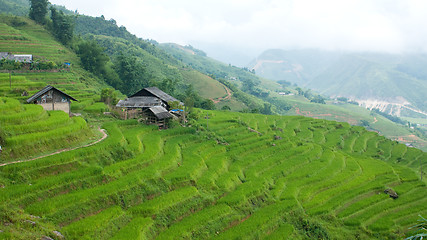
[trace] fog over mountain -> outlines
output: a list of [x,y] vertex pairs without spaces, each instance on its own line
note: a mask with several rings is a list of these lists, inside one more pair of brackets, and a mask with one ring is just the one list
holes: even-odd
[[[183,45],[190,44],[203,50],[214,57],[229,63],[241,65],[243,55],[253,58],[266,49],[276,48],[285,49],[315,48],[329,50],[369,51],[398,53],[403,52],[427,52],[427,31],[427,1],[419,0],[394,0],[390,1],[380,0],[350,0],[346,1],[334,0],[317,1],[313,0],[264,0],[260,1],[250,0],[183,1],[127,0],[120,1],[102,0],[85,1],[81,0],[51,0],[53,4],[65,5],[68,9],[76,10],[80,13],[95,16],[104,15],[106,19],[112,18],[139,37],[148,39],[154,39],[160,42],[175,42]],[[238,57],[234,59],[219,53],[225,50]]]

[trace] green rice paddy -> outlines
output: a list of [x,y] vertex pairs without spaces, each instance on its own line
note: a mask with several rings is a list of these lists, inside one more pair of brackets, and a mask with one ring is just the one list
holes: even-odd
[[[419,162],[426,162],[426,153],[386,139],[378,134],[345,123],[291,116],[287,117],[214,111],[209,111],[210,120],[201,119],[189,127],[181,127],[160,131],[152,126],[145,126],[133,120],[106,122],[103,127],[108,131],[109,138],[95,145],[28,162],[0,167],[1,206],[14,211],[1,215],[1,238],[15,238],[51,236],[53,230],[59,231],[69,239],[258,239],[367,239],[402,238],[411,232],[407,229],[416,222],[419,214],[427,215],[426,181],[420,181]],[[400,197],[392,199],[383,191],[388,188],[395,190]],[[10,110],[20,108],[3,99],[2,107]],[[21,224],[35,215],[35,227]],[[26,132],[25,128],[14,127],[15,131]],[[21,218],[14,217],[17,212]]]

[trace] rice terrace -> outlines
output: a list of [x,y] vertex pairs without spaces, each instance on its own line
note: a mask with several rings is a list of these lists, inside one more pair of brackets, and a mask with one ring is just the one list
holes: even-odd
[[[337,122],[300,117],[285,117],[215,111],[199,112],[201,117],[192,127],[181,127],[160,131],[156,127],[143,125],[134,120],[109,121],[103,125],[109,135],[107,139],[95,145],[28,162],[1,167],[2,236],[6,238],[19,236],[31,238],[39,234],[52,235],[53,230],[59,231],[68,239],[145,239],[212,238],[225,239],[248,238],[289,239],[312,238],[326,239],[377,238],[401,238],[417,220],[419,214],[426,215],[425,181],[419,181],[419,162],[426,159],[426,153],[386,139],[363,128]],[[20,105],[9,99],[1,98],[2,123],[6,112],[14,110],[16,116],[37,114],[32,110],[19,110]],[[396,200],[384,192],[390,188],[398,194]]]
[[[426,237],[427,197],[426,185],[427,153],[401,136],[410,136],[425,144],[426,119],[413,112],[407,113],[406,122],[396,116],[375,113],[349,101],[339,101],[283,80],[281,84],[256,75],[255,70],[223,63],[209,58],[204,52],[189,45],[160,44],[154,40],[145,40],[130,33],[113,19],[86,16],[56,5],[38,19],[28,18],[30,3],[25,0],[0,0],[0,157],[0,239],[225,239],[421,239]],[[426,85],[414,75],[409,78],[418,84],[414,102],[423,108],[422,91]],[[57,27],[67,23],[70,39],[62,38]],[[7,58],[25,55],[29,63]],[[94,66],[98,59],[102,64]],[[372,67],[372,72],[381,73]]]

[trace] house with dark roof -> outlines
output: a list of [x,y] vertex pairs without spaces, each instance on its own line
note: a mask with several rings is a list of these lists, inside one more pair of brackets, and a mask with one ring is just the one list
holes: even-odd
[[156,107],[151,107],[144,112],[144,114],[146,118],[146,123],[151,124],[157,124],[164,127],[166,126],[168,120],[174,117],[173,116],[173,115],[167,111],[164,107],[160,106],[154,106]]
[[15,55],[8,52],[0,52],[0,60],[4,59],[11,60],[18,62],[27,63],[32,63],[33,59],[33,56],[30,54],[25,54]]
[[29,98],[28,98],[26,102],[30,104],[36,104],[40,105],[46,110],[61,110],[69,114],[70,114],[70,107],[71,101],[77,101],[76,99],[56,88],[52,86],[48,85],[38,92]]
[[160,90],[159,88],[155,87],[147,87],[149,88],[145,88],[130,96],[129,98],[138,97],[143,97],[141,96],[150,97],[155,97],[161,100],[165,106],[166,110],[170,110],[169,102],[179,102],[181,106],[182,105],[185,105],[177,99]]
[[144,108],[156,106],[161,106],[165,107],[166,106],[159,98],[155,97],[149,97],[145,96],[143,97],[137,96],[139,97],[133,97],[127,98],[124,100],[120,100],[116,105],[116,107],[133,109],[138,108]]
[[141,90],[127,98],[118,102],[116,106],[117,107],[122,109],[124,119],[136,118],[141,119],[148,124],[156,124],[162,127],[166,127],[168,120],[174,117],[169,111],[170,107],[169,102],[178,102],[183,105],[180,101],[173,97],[167,94],[156,87],[149,87]]

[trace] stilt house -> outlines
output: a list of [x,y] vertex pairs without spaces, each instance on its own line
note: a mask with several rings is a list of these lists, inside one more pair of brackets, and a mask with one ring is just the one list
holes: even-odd
[[132,118],[139,118],[143,120],[148,124],[156,124],[162,127],[166,127],[169,119],[173,118],[173,115],[169,112],[170,108],[169,103],[178,101],[181,105],[182,104],[179,100],[167,94],[156,87],[148,87],[150,88],[145,88],[132,95],[128,98],[124,100],[120,100],[115,107],[122,108],[125,119]]
[[27,103],[31,104],[31,103],[40,105],[46,110],[61,110],[69,114],[71,113],[70,108],[71,100],[73,101],[77,101],[76,99],[56,88],[52,86],[49,85],[44,88],[32,96],[28,99],[27,98]]

